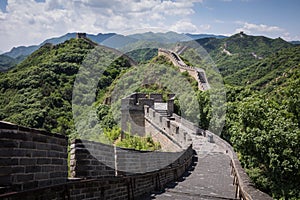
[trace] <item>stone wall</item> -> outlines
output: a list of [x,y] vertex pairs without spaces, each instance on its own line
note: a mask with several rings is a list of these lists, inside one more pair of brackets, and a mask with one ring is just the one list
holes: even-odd
[[[121,127],[122,131],[130,132],[133,135],[145,136],[147,134],[145,131],[145,120],[144,116],[145,116],[144,106],[147,106],[154,109],[155,103],[162,103],[163,99],[162,94],[150,94],[150,96],[140,93],[135,93],[131,95],[122,99],[121,102]],[[168,115],[172,115],[174,110],[174,99],[175,95],[173,94],[169,94],[167,102],[167,113]]]
[[4,122],[0,122],[0,186],[3,191],[18,191],[53,185],[67,182],[68,171],[67,162],[67,145],[68,141],[66,137],[56,134],[52,134],[44,131],[23,127]]
[[115,154],[114,147],[110,145],[105,145],[105,144],[77,139],[71,142],[70,149],[70,173],[71,177],[82,178],[108,177],[115,176]]
[[[192,162],[192,153],[186,161],[180,165],[175,165],[169,168],[162,169],[151,173],[148,173],[123,177],[109,177],[98,179],[75,180],[67,183],[38,189],[29,191],[24,191],[16,193],[4,194],[0,195],[0,199],[7,200],[30,200],[34,199],[51,200],[55,199],[72,200],[80,200],[85,199],[94,200],[98,199],[107,200],[134,199],[139,199],[144,196],[149,194],[154,191],[161,191],[167,183],[176,180],[188,169]],[[191,150],[186,152],[192,152],[192,148]]]
[[[176,150],[181,148],[185,148],[190,145],[192,141],[190,135],[193,134],[199,134],[200,130],[196,129],[194,125],[190,124],[187,126],[180,122],[178,117],[177,121],[173,118],[168,118],[164,116],[157,112],[152,108],[145,106],[145,119],[147,123],[145,127],[146,128],[145,132],[155,139],[157,140],[161,139],[162,143],[161,143],[163,150]],[[192,129],[189,128],[192,127]]]
[[121,102],[121,127],[122,131],[130,132],[137,135],[141,136],[145,136],[145,132],[144,109],[144,105],[147,105],[153,107],[154,105],[154,99],[149,99],[146,94],[135,93],[127,97],[122,99]]
[[142,196],[156,190],[161,190],[169,182],[177,180],[187,169],[191,164],[194,153],[191,145],[180,152],[171,153],[161,152],[141,152],[130,149],[117,148],[99,143],[75,139],[71,145],[70,155],[70,166],[72,178],[68,180],[67,165],[67,138],[63,136],[42,131],[23,127],[3,122],[0,122],[0,178],[1,182],[0,199],[9,200],[21,200],[41,199],[45,200],[56,199],[69,199],[73,200],[90,199],[105,199],[109,200],[126,199],[138,199]]
[[178,152],[138,151],[130,149],[115,147],[99,143],[76,139],[71,143],[71,174],[73,178],[89,178],[112,177],[116,175],[128,175],[148,173],[172,166],[183,163],[191,156],[191,151],[183,150]]

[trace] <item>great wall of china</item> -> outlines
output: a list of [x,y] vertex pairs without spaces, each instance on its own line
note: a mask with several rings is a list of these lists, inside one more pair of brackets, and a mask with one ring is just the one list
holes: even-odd
[[172,51],[160,48],[158,50],[158,55],[161,55],[167,57],[173,64],[175,66],[179,68],[180,72],[188,72],[190,76],[194,78],[198,83],[198,89],[203,91],[209,89],[210,87],[204,70],[200,68],[190,66],[186,65],[184,61],[182,60],[178,54]]
[[[125,115],[132,125],[138,119],[138,123],[142,123],[138,116],[144,120],[144,125],[131,128],[138,130],[144,127],[144,133],[149,133],[156,140],[161,141],[162,151],[151,152],[120,148],[99,143],[77,139],[71,142],[68,162],[68,137],[43,131],[24,127],[0,121],[0,133],[1,147],[0,154],[0,199],[12,200],[17,199],[126,199],[142,199],[152,194],[156,191],[162,191],[170,183],[174,183],[189,170],[193,170],[186,180],[177,184],[191,184],[189,193],[182,192],[180,199],[189,194],[196,193],[200,199],[217,199],[221,198],[266,200],[272,198],[254,188],[252,184],[239,162],[236,154],[230,145],[217,136],[200,129],[200,128],[172,113],[172,95],[167,103],[162,102],[162,96],[158,94],[148,95],[136,93],[122,100],[122,119]],[[190,183],[188,179],[200,174],[204,177],[195,179]],[[163,193],[155,196],[155,199],[166,199]],[[181,194],[167,190],[166,193]],[[68,177],[68,164],[70,168]],[[212,173],[212,169],[218,169]],[[127,108],[128,113],[123,108]]]
[[[114,200],[127,199],[227,199],[266,200],[273,199],[254,187],[241,165],[232,147],[225,141],[216,135],[202,129],[174,113],[174,95],[169,95],[169,99],[164,103],[161,94],[144,94],[136,93],[122,99],[121,108],[121,127],[124,132],[130,127],[132,133],[142,135],[150,134],[155,141],[159,141],[162,147],[161,151],[137,151],[85,140],[77,139],[70,141],[68,137],[0,121],[0,199],[9,200],[27,200],[36,199],[47,200],[62,199],[66,200],[97,199]],[[199,89],[203,90],[210,89],[204,71],[185,65],[178,55],[168,50],[159,49],[158,54],[166,56],[182,71],[186,71],[197,80]],[[77,36],[85,39],[85,33]]]

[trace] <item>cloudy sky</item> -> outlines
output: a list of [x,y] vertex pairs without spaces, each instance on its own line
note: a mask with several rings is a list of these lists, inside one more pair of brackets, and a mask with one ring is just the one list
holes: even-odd
[[129,34],[133,32],[145,32],[145,30],[151,30],[164,32],[169,31],[174,31],[182,33],[208,33],[230,35],[243,30],[246,34],[259,35],[263,35],[274,38],[281,37],[287,40],[300,40],[300,0],[294,0],[57,0],[0,0],[0,52],[7,51],[15,46],[39,44],[46,39],[52,37],[60,36],[68,32],[84,32],[96,34],[101,33],[115,32],[123,34]]

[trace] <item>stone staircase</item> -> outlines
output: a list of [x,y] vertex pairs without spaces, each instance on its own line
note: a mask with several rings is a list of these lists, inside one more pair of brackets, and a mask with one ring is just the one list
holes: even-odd
[[163,117],[170,117],[170,116],[167,110],[156,110],[157,114],[158,113]]

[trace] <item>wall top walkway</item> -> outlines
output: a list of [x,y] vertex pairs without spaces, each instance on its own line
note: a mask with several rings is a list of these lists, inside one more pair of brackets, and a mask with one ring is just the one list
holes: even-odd
[[159,48],[158,51],[158,55],[162,55],[167,57],[168,58],[172,61],[173,65],[179,67],[180,71],[187,71],[191,77],[192,76],[198,83],[198,88],[201,90],[206,90],[210,88],[210,86],[209,84],[204,70],[200,68],[196,68],[188,65],[181,59],[179,55],[178,56],[175,52],[165,49]]

